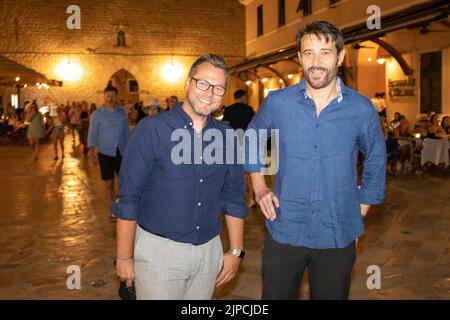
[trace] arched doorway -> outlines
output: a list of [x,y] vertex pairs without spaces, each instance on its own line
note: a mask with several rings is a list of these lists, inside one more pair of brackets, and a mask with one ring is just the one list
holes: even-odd
[[126,70],[122,68],[113,74],[110,79],[109,83],[118,89],[118,102],[122,105],[126,107],[130,112],[135,104],[139,102],[139,86],[137,81],[135,77],[131,73]]

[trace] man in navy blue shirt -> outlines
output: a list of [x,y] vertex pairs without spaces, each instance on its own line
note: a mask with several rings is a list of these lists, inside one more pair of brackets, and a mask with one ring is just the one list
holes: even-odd
[[[263,299],[297,299],[302,277],[306,266],[309,273],[310,295],[311,299],[348,299],[351,273],[355,259],[355,240],[364,233],[364,218],[371,205],[382,203],[385,191],[386,151],[384,140],[377,112],[368,98],[345,86],[336,73],[344,58],[344,48],[343,35],[337,27],[327,21],[317,21],[303,27],[297,35],[298,56],[305,76],[299,84],[269,94],[250,124],[248,130],[277,129],[279,140],[278,146],[279,162],[274,191],[268,188],[264,180],[262,164],[246,162],[246,170],[251,173],[256,199],[265,217],[268,231],[262,254]],[[359,150],[365,155],[364,169],[361,186],[357,186],[357,161]],[[246,157],[252,157],[250,149],[246,149]]]
[[99,164],[100,168],[101,177],[104,182],[111,202],[117,198],[114,184],[114,175],[119,173],[122,158],[127,142],[129,130],[128,129],[128,122],[127,113],[125,109],[117,104],[118,89],[112,86],[107,86],[104,90],[104,105],[93,112],[90,118],[87,145],[89,149],[89,155],[93,162]]
[[[225,162],[222,156],[228,151],[229,146],[222,140],[211,139],[212,135],[226,136],[224,131],[233,129],[209,116],[220,106],[226,91],[229,75],[225,62],[220,56],[211,54],[200,57],[193,63],[185,84],[186,100],[168,111],[140,121],[132,134],[124,156],[119,177],[119,200],[112,206],[118,217],[117,226],[117,250],[116,267],[118,276],[130,286],[135,278],[137,299],[211,299],[215,287],[226,283],[236,275],[240,261],[244,257],[243,234],[244,218],[247,212],[244,200],[245,192],[244,173],[242,165]],[[222,209],[224,213],[229,237],[229,251],[224,255],[220,238]],[[178,153],[180,145],[188,146]],[[214,144],[214,153],[208,152]],[[211,162],[211,153],[217,161]]]

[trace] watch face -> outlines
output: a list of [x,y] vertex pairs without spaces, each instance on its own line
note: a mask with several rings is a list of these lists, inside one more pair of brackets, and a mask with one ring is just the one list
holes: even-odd
[[243,259],[245,255],[245,252],[243,250],[235,249],[230,249],[230,253],[238,257],[238,258]]

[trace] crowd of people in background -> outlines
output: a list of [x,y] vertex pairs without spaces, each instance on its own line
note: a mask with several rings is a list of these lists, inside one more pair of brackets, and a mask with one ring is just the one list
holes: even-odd
[[[72,137],[72,143],[82,145],[83,154],[87,155],[88,151],[87,142],[91,114],[98,108],[94,102],[89,105],[86,101],[73,102],[45,107],[39,107],[36,100],[26,101],[23,108],[15,109],[0,110],[0,143],[23,144],[28,143],[33,149],[33,159],[37,160],[39,156],[39,146],[43,143],[53,143],[54,159],[64,158],[64,139],[67,133]],[[377,92],[371,100],[379,115],[385,137],[388,156],[388,174],[395,176],[398,172],[398,165],[401,175],[414,166],[414,155],[420,155],[424,139],[447,139],[450,135],[450,115],[441,116],[433,111],[428,113],[426,117],[421,117],[412,125],[405,115],[396,112],[391,121],[387,123],[385,95],[383,92]],[[236,129],[245,129],[255,113],[247,103],[247,98],[245,90],[237,90],[234,94],[235,103],[227,107],[224,105],[214,113],[214,117],[227,123]],[[136,102],[132,107],[126,106],[123,99],[118,103],[127,110],[129,125],[131,130],[144,118],[172,109],[178,101],[178,97],[173,95],[165,99],[165,107],[156,99],[151,99],[148,104],[144,105],[143,101]],[[254,205],[254,201],[250,199],[250,206]]]
[[[384,133],[388,157],[388,163],[387,168],[388,174],[395,176],[397,173],[397,167],[400,163],[400,173],[404,174],[408,168],[413,170],[415,166],[421,166],[414,160],[420,161],[420,156],[423,146],[424,139],[450,139],[450,116],[446,115],[442,117],[434,111],[430,111],[426,117],[419,117],[413,126],[404,114],[403,116],[399,111],[395,113],[393,119],[387,124],[385,113],[379,112],[380,120]],[[441,163],[438,165],[439,173],[445,173],[445,164]],[[433,163],[427,163],[427,166],[433,166]]]
[[[52,143],[54,152],[54,160],[58,160],[60,157],[64,158],[64,140],[66,135],[71,136],[73,145],[80,144],[84,155],[88,153],[87,141],[89,129],[90,118],[93,112],[98,108],[94,102],[89,105],[87,101],[68,101],[64,104],[56,104],[48,106],[39,106],[35,99],[32,101],[25,101],[24,105],[20,108],[15,109],[10,106],[5,109],[0,107],[0,144],[28,144],[34,148],[33,159],[38,161],[39,155],[39,145],[45,143]],[[139,121],[148,116],[152,116],[164,111],[171,109],[178,101],[177,96],[173,95],[166,99],[166,105],[164,106],[156,99],[152,99],[148,105],[144,105],[143,101],[136,102],[132,108],[126,108],[124,100],[120,101],[119,105],[127,109],[129,125],[131,129],[135,127]]]

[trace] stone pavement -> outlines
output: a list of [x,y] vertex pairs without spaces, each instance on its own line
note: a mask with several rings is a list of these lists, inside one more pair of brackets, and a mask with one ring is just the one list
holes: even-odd
[[[115,252],[115,225],[109,221],[108,214],[107,197],[103,190],[97,167],[92,165],[83,156],[79,145],[73,146],[67,137],[65,159],[54,161],[52,148],[49,144],[42,147],[40,160],[32,162],[32,148],[25,146],[0,146],[0,299],[117,299],[118,282],[113,267]],[[450,299],[450,179],[439,177],[403,177],[389,180],[385,204],[371,209],[366,224],[366,235],[359,240],[357,261],[354,268],[350,299]],[[245,231],[246,258],[241,265],[239,274],[235,279],[215,292],[214,299],[259,299],[261,291],[261,270],[260,253],[265,233],[263,217],[255,208],[248,215]],[[381,290],[369,290],[365,284],[369,275],[366,270],[371,264],[381,267]],[[71,264],[81,268],[81,289],[69,290],[66,285],[67,269]],[[308,284],[305,276],[299,298],[308,299]]]

